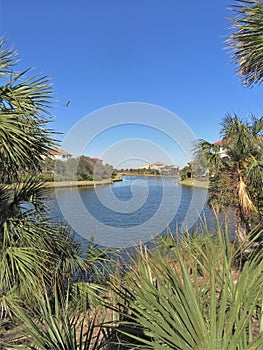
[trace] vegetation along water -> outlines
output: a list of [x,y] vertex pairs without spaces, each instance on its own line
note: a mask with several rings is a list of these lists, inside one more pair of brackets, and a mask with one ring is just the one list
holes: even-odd
[[[17,54],[0,39],[0,178],[0,349],[69,350],[108,349],[124,350],[129,349],[165,349],[188,350],[195,349],[228,350],[263,349],[263,320],[262,199],[262,139],[263,119],[254,117],[245,122],[236,115],[227,115],[223,122],[222,143],[228,157],[220,157],[220,147],[202,140],[198,143],[196,153],[200,164],[207,163],[210,177],[209,206],[216,212],[233,208],[237,225],[234,242],[230,241],[228,229],[218,223],[212,231],[205,222],[199,230],[190,233],[186,231],[179,238],[169,234],[158,239],[153,246],[140,245],[124,270],[110,259],[109,251],[90,243],[84,253],[68,227],[59,221],[50,219],[50,213],[45,209],[47,188],[37,180],[42,164],[56,145],[52,131],[47,128],[52,91],[49,80],[38,75],[29,77],[27,70],[21,73],[14,69]],[[168,178],[161,187],[158,179],[136,179],[133,186],[128,177],[124,182],[96,190],[79,190],[87,209],[105,226],[126,230],[131,226],[130,217],[134,227],[140,226],[140,240],[143,234],[143,222],[149,222],[153,210],[162,207],[162,197],[171,204],[164,206],[164,212],[173,214],[176,206],[177,217],[171,216],[172,230],[187,217],[186,209],[197,192],[199,199],[207,192],[203,189],[192,190],[173,183]],[[236,16],[232,21],[234,29],[228,40],[241,77],[246,86],[263,82],[262,38],[263,6],[260,0],[237,1],[234,9]],[[67,204],[76,224],[82,221],[74,201],[77,190],[58,189],[60,204]],[[98,203],[99,197],[114,206],[121,203],[122,211],[110,210]],[[192,173],[196,163],[192,162],[186,172]],[[116,245],[110,237],[103,245]],[[83,229],[85,233],[90,223],[85,221]],[[156,223],[166,224],[157,216]],[[87,283],[87,276],[93,276],[93,280]],[[104,234],[95,228],[95,234]],[[54,216],[60,215],[57,207]],[[211,213],[205,208],[208,218]]]

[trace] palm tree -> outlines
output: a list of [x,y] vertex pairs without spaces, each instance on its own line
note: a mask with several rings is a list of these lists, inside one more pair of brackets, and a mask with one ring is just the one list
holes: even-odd
[[219,148],[203,140],[199,144],[199,150],[201,150],[206,158],[210,173],[210,193],[209,204],[216,212],[224,210],[231,207],[236,209],[237,223],[236,239],[240,242],[244,240],[247,232],[251,230],[252,226],[263,225],[262,221],[263,199],[262,194],[263,172],[263,140],[262,136],[263,124],[263,119],[253,117],[250,124],[241,120],[235,115],[227,115],[223,122],[221,132],[223,139],[221,144],[224,148],[227,157],[220,158]]
[[47,129],[46,125],[49,120],[47,116],[48,108],[51,101],[51,89],[48,80],[37,75],[29,78],[26,77],[27,72],[20,73],[12,71],[16,61],[16,54],[13,50],[6,48],[4,40],[0,39],[0,74],[3,84],[0,88],[0,216],[0,320],[12,314],[14,302],[19,298],[26,303],[35,301],[32,295],[45,287],[50,288],[56,285],[63,285],[76,270],[85,265],[84,260],[79,256],[78,247],[62,226],[48,221],[45,214],[44,203],[47,192],[33,175],[39,171],[42,160],[48,158],[49,150],[54,144],[51,130]]
[[[55,341],[58,349],[71,348],[88,348],[91,343],[98,344],[101,339],[94,320],[85,320],[85,330],[81,318],[76,316],[81,310],[85,312],[89,306],[87,300],[83,300],[86,295],[90,298],[98,293],[99,287],[85,283],[85,288],[80,284],[73,284],[91,271],[95,277],[95,265],[105,261],[105,253],[90,244],[87,258],[80,256],[80,246],[74,240],[68,228],[58,223],[48,220],[45,209],[46,198],[49,194],[37,177],[44,159],[48,159],[50,148],[54,147],[53,131],[46,128],[49,121],[48,110],[52,96],[48,78],[36,75],[27,79],[27,72],[13,72],[13,68],[17,61],[15,52],[5,46],[5,41],[0,39],[0,76],[3,83],[0,87],[0,273],[0,349],[8,347],[8,339],[4,338],[6,331],[2,324],[7,324],[9,328],[22,321],[24,329],[28,331],[28,337],[34,341],[39,340],[36,346],[44,349],[52,347],[50,342]],[[58,338],[52,338],[52,331],[57,332]],[[80,337],[77,332],[81,322]],[[37,319],[39,328],[34,324]],[[97,340],[92,339],[94,334]]]
[[[0,176],[1,180],[0,191],[0,263],[1,267],[0,280],[1,299],[0,304],[1,316],[4,317],[10,309],[11,301],[17,291],[26,285],[30,286],[45,273],[41,251],[45,250],[39,239],[41,230],[40,223],[32,219],[31,212],[22,208],[21,204],[30,201],[40,213],[41,212],[40,199],[41,187],[30,179],[19,186],[19,179],[23,173],[36,171],[39,167],[40,161],[47,153],[53,142],[48,132],[43,126],[47,120],[42,114],[50,102],[51,91],[46,79],[37,76],[27,79],[25,73],[14,73],[12,69],[16,62],[16,53],[5,46],[5,41],[0,39],[0,73],[3,84],[0,88],[0,161],[1,167]],[[8,187],[3,183],[15,181],[18,185],[13,188]]]
[[27,71],[21,73],[17,72],[13,72],[13,68],[16,63],[16,52],[6,47],[4,39],[0,39],[0,76],[3,84],[0,88],[0,144],[1,182],[16,178],[23,172],[34,172],[40,169],[40,162],[49,155],[49,149],[54,145],[54,141],[51,136],[53,131],[47,129],[47,124],[50,119],[47,112],[51,101],[51,86],[47,78],[36,75],[27,78]]
[[263,3],[259,0],[239,0],[238,5],[233,7],[233,11],[238,15],[232,19],[232,25],[235,30],[230,36],[228,40],[229,48],[233,50],[232,58],[238,65],[238,73],[241,77],[245,85],[250,85],[263,82]]

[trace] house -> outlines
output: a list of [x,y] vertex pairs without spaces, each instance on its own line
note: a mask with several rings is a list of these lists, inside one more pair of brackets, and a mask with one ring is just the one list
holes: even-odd
[[142,169],[150,169],[151,164],[149,163],[145,163],[139,168]]
[[[233,140],[230,138],[225,138],[227,139],[223,139],[213,143],[215,144],[213,145],[219,145],[219,154],[221,158],[227,158],[229,157],[224,146],[227,143],[229,143]],[[263,137],[259,137],[258,141],[263,142]]]
[[139,168],[142,169],[151,170],[155,170],[161,172],[162,174],[169,175],[175,175],[179,173],[179,166],[175,165],[167,165],[161,162],[157,161],[157,162],[151,164],[149,163],[145,163]]
[[219,154],[220,158],[227,158],[228,156],[225,149],[224,148],[224,144],[228,141],[226,140],[220,140],[216,142],[214,142],[214,145],[219,145]]
[[51,158],[55,159],[56,160],[60,160],[65,161],[71,158],[72,158],[72,154],[69,153],[61,149],[58,148],[54,148],[49,151]]
[[165,164],[161,162],[156,162],[151,164],[150,165],[150,169],[160,171],[165,167]]
[[165,167],[161,169],[162,174],[165,175],[178,175],[179,173],[179,166],[175,165],[165,165]]
[[103,164],[103,160],[97,157],[93,157],[92,160],[96,162],[97,164],[101,164],[102,165]]

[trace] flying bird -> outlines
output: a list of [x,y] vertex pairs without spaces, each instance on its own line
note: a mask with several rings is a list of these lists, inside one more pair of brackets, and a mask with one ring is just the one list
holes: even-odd
[[70,100],[66,102],[63,106],[68,107],[70,103]]

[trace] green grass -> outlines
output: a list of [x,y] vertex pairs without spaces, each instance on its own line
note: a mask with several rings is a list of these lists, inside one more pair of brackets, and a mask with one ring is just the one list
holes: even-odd
[[201,181],[194,179],[191,178],[187,178],[187,179],[180,181],[176,182],[179,183],[181,185],[185,186],[201,188],[208,189],[209,183],[209,181]]

